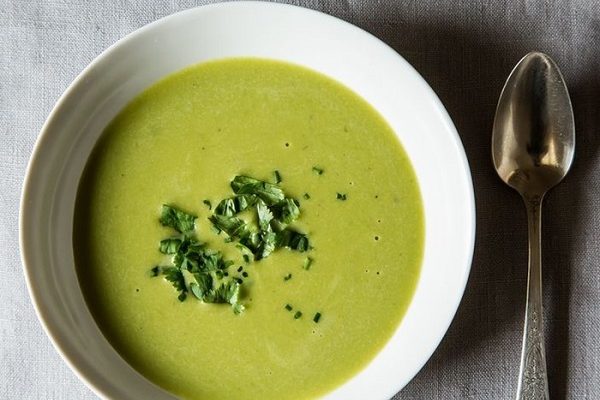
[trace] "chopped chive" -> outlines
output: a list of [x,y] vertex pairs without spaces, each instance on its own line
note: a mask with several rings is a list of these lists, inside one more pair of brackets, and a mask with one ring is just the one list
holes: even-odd
[[281,175],[278,170],[276,170],[274,171],[275,183],[278,184],[282,182],[282,178]]
[[228,277],[229,275],[229,273],[228,272],[224,272],[223,275],[223,276]]
[[184,300],[188,297],[187,296],[186,292],[181,292],[178,297],[178,300],[181,302],[186,301]]
[[309,270],[313,262],[313,259],[311,257],[307,257],[304,261],[303,265],[303,269],[305,270]]
[[291,311],[293,308],[290,304],[286,304],[285,307],[285,308],[287,311]]
[[347,195],[345,194],[344,194],[338,192],[336,196],[337,199],[340,200],[344,201],[347,199]]
[[243,282],[243,280],[239,278],[235,278],[235,280],[238,284],[242,284]]
[[318,175],[322,175],[324,173],[324,169],[321,168],[317,166],[313,166],[312,169],[312,171],[316,173]]
[[243,254],[243,258],[245,262],[245,263],[249,263],[250,262],[250,258],[248,254]]
[[246,278],[250,275],[245,271],[242,273],[242,275],[245,279]]
[[294,315],[294,319],[298,319],[302,316],[302,312],[301,311],[297,311]]
[[208,200],[203,200],[203,202],[208,208],[210,210],[212,209],[212,205],[210,201]]
[[313,320],[316,323],[318,323],[320,319],[322,314],[319,312],[317,312],[314,317]]
[[287,281],[291,279],[292,278],[292,274],[290,272],[288,275],[284,276],[284,281]]
[[242,265],[241,267],[240,265],[237,270],[239,272],[241,272],[243,269]]
[[303,197],[307,200],[311,198],[309,194],[308,193],[304,193]]
[[154,277],[158,276],[160,274],[161,270],[159,266],[154,266],[150,271],[151,276]]
[[238,315],[244,312],[245,308],[244,304],[236,303],[233,307],[234,314]]

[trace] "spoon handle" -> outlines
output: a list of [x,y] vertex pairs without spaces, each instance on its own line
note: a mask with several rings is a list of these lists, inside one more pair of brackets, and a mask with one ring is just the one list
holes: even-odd
[[517,400],[549,400],[549,394],[544,344],[542,302],[542,276],[541,253],[541,214],[542,196],[535,196],[531,198],[524,197],[528,216],[529,252],[528,284],[525,323],[517,395]]

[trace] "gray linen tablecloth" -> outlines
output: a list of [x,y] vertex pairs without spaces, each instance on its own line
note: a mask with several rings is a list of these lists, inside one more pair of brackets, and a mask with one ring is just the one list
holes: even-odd
[[[600,3],[596,0],[533,1],[453,0],[433,1],[299,0],[292,3],[324,11],[360,26],[388,43],[418,69],[441,98],[454,121],[465,146],[473,174],[477,204],[477,242],[469,284],[455,320],[438,350],[414,380],[393,399],[511,399],[515,391],[521,338],[526,278],[526,218],[519,197],[497,179],[490,160],[490,135],[497,98],[507,75],[521,56],[534,48],[549,53],[561,67],[572,96],[577,130],[577,148],[574,166],[566,180],[549,195],[544,213],[544,278],[550,387],[553,399],[600,399],[600,257],[598,253],[600,205]],[[20,262],[18,244],[18,203],[26,165],[40,128],[56,100],[78,73],[100,52],[126,34],[161,17],[206,2],[145,0],[98,1],[54,0],[0,0],[0,399],[94,399],[93,393],[71,372],[47,340],[30,304]]]

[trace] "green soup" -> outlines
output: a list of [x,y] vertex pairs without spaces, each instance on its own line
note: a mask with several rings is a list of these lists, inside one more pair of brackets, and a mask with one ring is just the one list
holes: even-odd
[[[118,352],[144,376],[179,397],[187,399],[307,399],[321,396],[343,383],[368,364],[396,330],[410,302],[419,276],[424,240],[424,220],[418,184],[410,162],[390,127],[370,105],[343,85],[312,71],[285,63],[256,59],[230,59],[197,65],[167,77],[138,96],[111,122],[94,150],[81,181],[76,209],[74,247],[79,278],[89,307],[102,331]],[[237,265],[245,265],[239,250],[211,229],[205,198],[214,202],[231,195],[230,180],[237,174],[246,174],[270,181],[276,169],[282,174],[281,187],[300,201],[302,213],[295,226],[310,236],[313,248],[309,254],[314,261],[309,270],[302,269],[307,254],[280,249],[266,259],[246,265],[245,313],[236,316],[226,305],[205,304],[195,299],[179,302],[172,286],[162,278],[150,278],[148,270],[166,259],[157,250],[159,240],[170,234],[158,221],[161,204],[170,203],[197,214],[196,233],[200,241],[220,250]],[[323,315],[317,324],[312,320],[317,311]],[[313,171],[314,165],[325,170],[321,175]],[[294,320],[296,310],[304,315]]]

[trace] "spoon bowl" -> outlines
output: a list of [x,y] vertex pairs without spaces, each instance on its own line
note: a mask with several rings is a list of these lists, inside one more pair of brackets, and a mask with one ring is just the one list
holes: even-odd
[[513,70],[506,83],[499,100],[494,124],[492,142],[494,165],[501,179],[524,196],[541,196],[564,178],[572,163],[575,144],[574,121],[572,112],[564,112],[572,108],[566,85],[558,67],[550,57],[540,52],[531,52],[522,59]]

